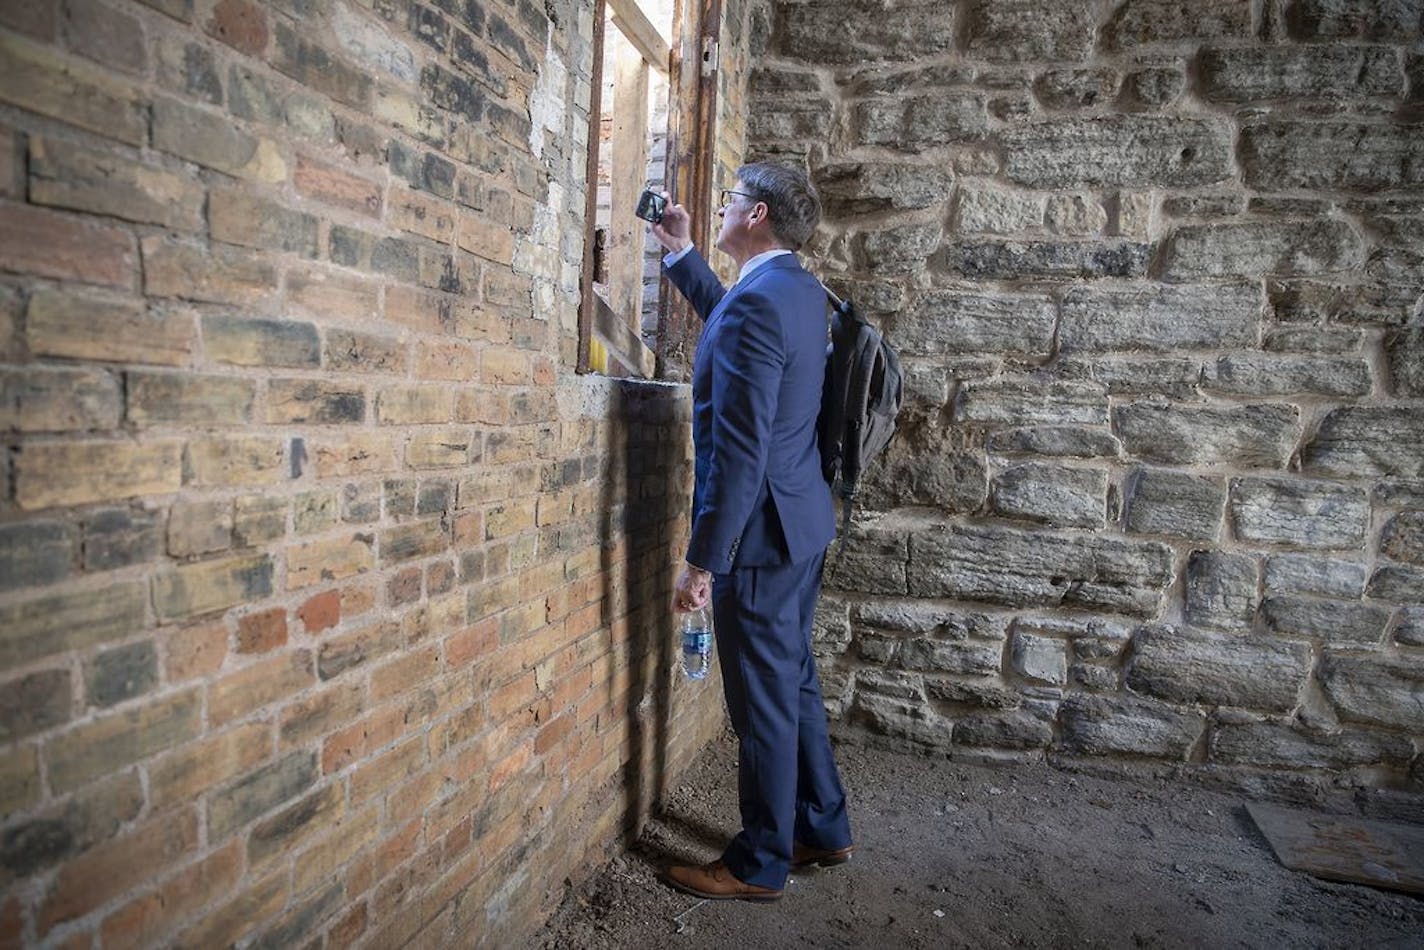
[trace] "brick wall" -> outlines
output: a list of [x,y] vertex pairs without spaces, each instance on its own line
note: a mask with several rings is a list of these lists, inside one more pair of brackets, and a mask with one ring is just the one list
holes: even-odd
[[686,389],[574,377],[592,27],[588,3],[431,0],[75,0],[3,5],[0,15],[0,405],[6,436],[0,559],[0,945],[124,946],[506,944],[528,930],[625,828],[636,825],[665,783],[722,723],[716,682],[691,688],[676,681],[666,599],[685,533],[690,461]]
[[1330,784],[1424,788],[1424,174],[1424,9],[1419,2],[1096,0],[899,3],[781,0],[757,4],[749,136],[754,153],[804,163],[819,184],[829,215],[813,254],[817,267],[883,325],[904,356],[909,386],[903,432],[861,498],[868,513],[832,578],[819,635],[828,703],[853,736],[886,736],[962,756],[1142,765],[1307,796]]

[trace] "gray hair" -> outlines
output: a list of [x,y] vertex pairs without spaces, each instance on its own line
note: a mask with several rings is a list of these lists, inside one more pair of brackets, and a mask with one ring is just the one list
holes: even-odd
[[816,190],[806,175],[800,170],[769,163],[755,163],[741,166],[736,175],[756,200],[764,202],[768,208],[768,218],[773,234],[783,245],[792,250],[798,250],[813,236],[821,216],[821,204]]

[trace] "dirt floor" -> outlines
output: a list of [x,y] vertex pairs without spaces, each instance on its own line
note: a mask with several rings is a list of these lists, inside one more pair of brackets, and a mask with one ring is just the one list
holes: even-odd
[[827,947],[923,948],[1068,947],[1317,947],[1424,948],[1424,897],[1320,880],[1280,865],[1237,797],[1178,782],[1072,774],[1044,764],[987,766],[845,744],[837,746],[858,848],[854,861],[838,868],[794,873],[780,903],[707,902],[671,890],[657,880],[657,869],[669,861],[711,861],[735,828],[735,741],[729,736],[709,746],[671,795],[665,814],[648,825],[637,846],[570,894],[546,927],[529,942],[531,948],[736,948]]

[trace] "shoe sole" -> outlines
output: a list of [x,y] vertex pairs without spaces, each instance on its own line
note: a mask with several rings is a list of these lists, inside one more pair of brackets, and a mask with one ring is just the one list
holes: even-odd
[[791,865],[794,870],[802,869],[813,866],[827,868],[838,866],[850,862],[853,852],[847,852],[842,854],[810,859]]

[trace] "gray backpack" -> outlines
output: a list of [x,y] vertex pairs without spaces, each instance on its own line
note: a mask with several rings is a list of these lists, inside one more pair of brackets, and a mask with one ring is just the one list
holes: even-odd
[[903,400],[903,379],[898,354],[876,329],[857,312],[849,300],[843,301],[823,285],[832,305],[826,373],[818,429],[823,474],[842,500],[841,543],[848,532],[858,480],[868,465],[887,447],[896,430],[896,417]]

